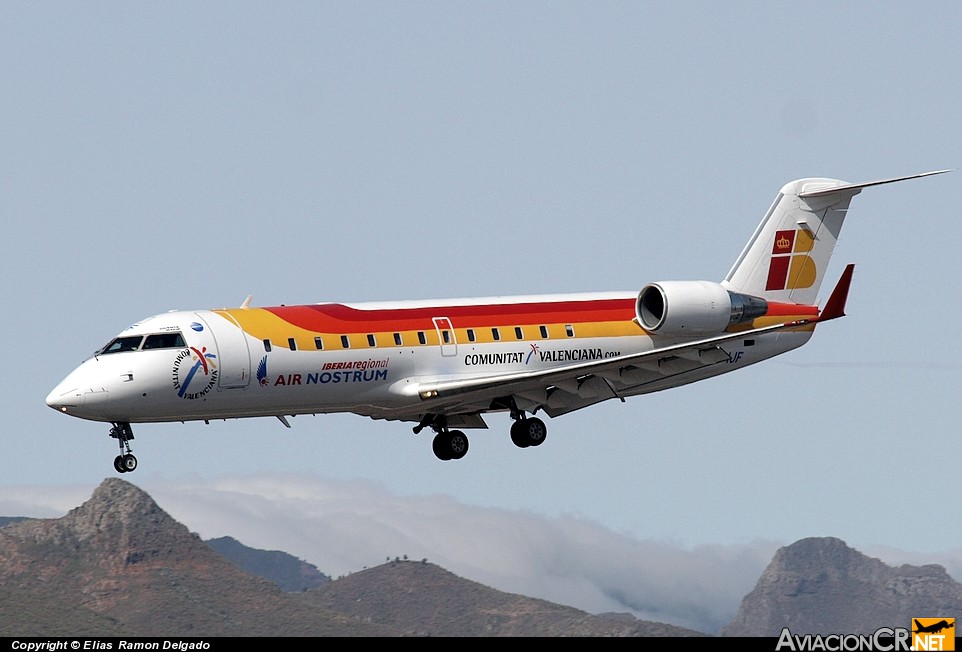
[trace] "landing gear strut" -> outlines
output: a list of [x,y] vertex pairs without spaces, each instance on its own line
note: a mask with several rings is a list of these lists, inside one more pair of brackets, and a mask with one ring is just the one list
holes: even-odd
[[132,453],[129,443],[134,437],[131,426],[128,422],[114,422],[109,432],[109,436],[117,439],[121,452],[114,460],[114,467],[117,472],[122,473],[133,472],[137,467],[137,459]]

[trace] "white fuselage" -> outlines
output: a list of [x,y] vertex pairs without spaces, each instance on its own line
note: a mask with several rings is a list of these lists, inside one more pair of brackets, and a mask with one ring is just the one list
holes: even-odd
[[[398,346],[381,332],[373,342],[361,338],[364,347],[331,345],[312,349],[277,336],[266,343],[248,334],[224,311],[178,311],[150,317],[123,331],[117,339],[145,337],[166,333],[181,333],[184,341],[157,348],[145,346],[146,339],[132,350],[103,351],[87,359],[48,394],[47,404],[69,415],[97,421],[137,423],[346,412],[381,418],[403,418],[430,409],[430,399],[419,394],[425,380],[431,383],[515,375],[634,354],[679,341],[655,337],[636,327],[633,335],[591,336],[587,325],[578,325],[589,336],[567,337],[525,326],[519,338],[513,327],[502,328],[500,341],[470,341],[455,321],[428,322],[425,328],[435,341],[423,345],[410,336]],[[686,370],[666,369],[665,374],[633,379],[627,372],[610,397],[641,394],[691,382],[746,366],[804,344],[810,331],[766,334],[755,338],[749,346],[735,340],[725,347],[729,362]]]

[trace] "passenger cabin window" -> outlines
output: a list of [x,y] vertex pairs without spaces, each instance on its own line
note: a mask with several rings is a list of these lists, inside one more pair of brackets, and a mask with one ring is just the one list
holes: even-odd
[[367,337],[368,346],[372,347],[376,346],[376,342],[375,335],[373,334],[368,334]]
[[288,341],[289,347],[291,351],[295,351],[296,349],[296,343],[295,338],[288,338]]
[[546,326],[542,324],[539,328],[541,337],[544,339],[548,339],[548,331]]
[[264,339],[263,342],[265,352],[269,352],[273,349],[271,343],[269,339]]
[[395,332],[393,335],[395,345],[400,346],[402,345],[402,337],[400,333]]
[[495,327],[491,329],[492,334],[492,338],[496,341],[500,341],[500,334],[499,329]]
[[467,337],[468,341],[473,342],[477,341],[476,340],[476,335],[474,329],[467,329]]
[[349,337],[346,335],[341,335],[340,339],[341,341],[342,348],[346,348],[344,349],[350,348],[350,344]]
[[418,340],[421,345],[427,344],[426,343],[426,337],[424,332],[419,330],[418,335]]
[[566,333],[568,337],[573,337],[574,335],[574,330],[573,325],[569,324],[565,326]]
[[515,327],[514,332],[515,330],[515,333],[516,339],[520,340],[523,339],[523,332],[521,327]]
[[442,330],[444,331],[441,331],[442,337],[445,344],[449,344],[450,342],[450,331],[446,330]]
[[165,333],[149,335],[145,338],[142,349],[186,348],[186,342],[180,332],[169,332]]
[[323,348],[323,341],[321,337],[317,335],[314,339],[316,349],[318,350],[322,350]]

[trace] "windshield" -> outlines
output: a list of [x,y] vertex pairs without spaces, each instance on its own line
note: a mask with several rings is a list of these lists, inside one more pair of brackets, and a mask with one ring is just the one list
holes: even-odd
[[176,331],[147,335],[126,336],[116,338],[99,350],[96,355],[100,355],[131,351],[176,348],[185,348],[187,345],[181,333]]
[[126,337],[120,337],[116,338],[103,347],[97,354],[105,354],[139,350],[143,336],[128,336]]
[[142,349],[148,349],[175,348],[184,348],[187,346],[185,341],[180,332],[169,332],[165,333],[149,335],[146,337]]

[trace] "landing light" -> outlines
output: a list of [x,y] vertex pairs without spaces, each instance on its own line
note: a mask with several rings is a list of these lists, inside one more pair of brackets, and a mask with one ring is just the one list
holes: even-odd
[[420,397],[423,399],[427,399],[437,397],[440,393],[436,390],[427,390],[419,393]]

